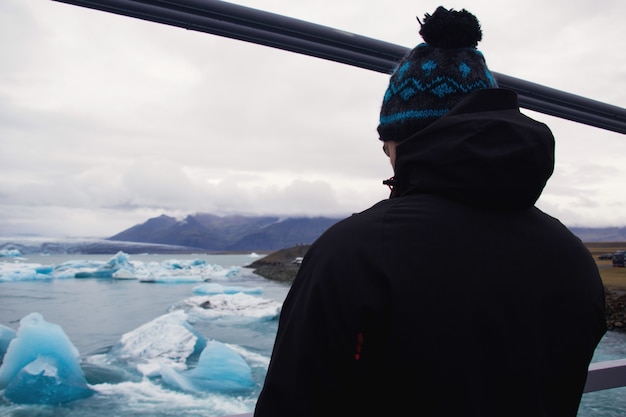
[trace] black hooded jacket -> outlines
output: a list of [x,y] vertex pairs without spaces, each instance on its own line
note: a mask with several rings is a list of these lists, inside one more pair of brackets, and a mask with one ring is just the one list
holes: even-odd
[[277,336],[266,379],[255,410],[256,417],[335,416],[381,415],[386,416],[576,416],[591,356],[606,329],[603,288],[595,262],[583,244],[558,221],[533,206],[554,168],[554,140],[548,127],[519,113],[516,94],[501,88],[474,92],[446,115],[398,145],[393,196],[334,225],[313,244],[306,255],[283,306]]

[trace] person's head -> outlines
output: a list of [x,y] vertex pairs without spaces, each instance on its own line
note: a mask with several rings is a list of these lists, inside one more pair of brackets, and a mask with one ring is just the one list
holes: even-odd
[[[475,48],[483,36],[477,17],[465,10],[457,11],[440,7],[431,15],[426,13],[419,32],[424,41],[408,53],[400,62],[392,74],[382,102],[378,131],[380,140],[385,142],[384,152],[395,155],[395,145],[401,142],[427,126],[450,111],[455,105],[473,91],[477,90],[497,87],[497,83],[488,68],[481,52]],[[392,159],[392,166],[396,162]]]

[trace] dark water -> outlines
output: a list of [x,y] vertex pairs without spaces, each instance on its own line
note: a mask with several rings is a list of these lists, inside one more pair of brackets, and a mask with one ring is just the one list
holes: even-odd
[[[90,279],[55,279],[39,281],[0,282],[0,324],[17,329],[21,318],[32,312],[40,312],[48,322],[59,324],[80,352],[82,358],[92,362],[119,342],[121,336],[166,313],[171,306],[192,296],[192,290],[199,283],[147,283],[134,280]],[[253,392],[243,395],[210,394],[202,395],[175,391],[147,378],[138,376],[118,382],[98,385],[97,395],[61,406],[32,406],[14,405],[0,399],[0,416],[23,417],[29,416],[56,417],[146,416],[209,417],[251,412],[262,382],[277,326],[277,321],[241,321],[217,320],[198,324],[196,329],[206,337],[241,347],[255,358],[254,376],[257,386]],[[609,417],[626,416],[626,387],[584,395],[578,417],[604,416]],[[288,286],[262,279],[244,268],[236,276],[218,281],[225,285],[264,288],[261,297],[282,302],[288,290]],[[626,335],[612,332],[606,335],[596,353],[594,361],[626,358]],[[201,255],[207,262],[225,267],[246,265],[255,260],[246,255]],[[26,261],[46,264],[56,264],[76,259],[77,255],[56,257],[32,258]],[[132,255],[133,261],[152,262],[173,257],[149,255],[140,256]],[[106,261],[110,256],[90,256],[86,258]]]

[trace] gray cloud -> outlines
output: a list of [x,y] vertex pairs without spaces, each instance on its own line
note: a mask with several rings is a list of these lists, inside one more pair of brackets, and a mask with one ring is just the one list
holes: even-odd
[[[0,234],[28,233],[49,235],[108,236],[158,214],[182,215],[193,212],[298,215],[345,215],[362,210],[388,195],[380,180],[391,175],[389,163],[382,155],[376,133],[378,111],[388,76],[356,68],[260,46],[54,2],[30,0],[6,0],[0,3],[0,37],[12,40],[0,46]],[[620,51],[626,30],[620,19],[626,12],[626,3],[617,0],[564,2],[511,1],[492,4],[472,0],[449,7],[465,8],[479,15],[485,38],[479,46],[495,71],[621,106],[626,105],[626,56]],[[626,182],[625,136],[534,113],[526,113],[551,125],[557,139],[557,168],[538,205],[571,225],[626,225],[626,198],[613,190]],[[239,3],[411,47],[420,42],[415,17],[434,10],[440,4],[431,0],[418,5],[407,0],[394,3],[357,0],[276,1],[239,1]]]

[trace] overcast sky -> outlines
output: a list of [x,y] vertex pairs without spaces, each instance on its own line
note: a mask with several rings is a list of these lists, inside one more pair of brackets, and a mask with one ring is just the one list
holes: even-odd
[[[162,213],[179,217],[188,213],[306,215],[343,216],[363,210],[389,194],[381,181],[393,174],[376,132],[380,103],[388,81],[388,75],[261,46],[47,0],[1,0],[0,9],[0,235],[107,237]],[[517,0],[511,1],[319,0],[251,0],[234,2],[410,47],[421,42],[415,17],[435,10],[438,5],[471,11],[480,19],[484,37],[479,46],[491,70],[626,108],[625,0]],[[557,140],[556,170],[537,205],[569,226],[626,226],[626,136],[524,110],[527,114],[550,125]]]

